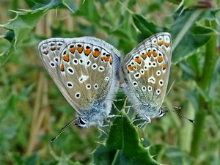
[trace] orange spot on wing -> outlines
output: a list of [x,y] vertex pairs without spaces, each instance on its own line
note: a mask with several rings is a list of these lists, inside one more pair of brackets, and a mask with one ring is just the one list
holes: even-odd
[[152,53],[155,58],[157,56],[157,52],[153,51]]
[[85,49],[87,50],[84,50],[85,55],[88,56],[91,52],[93,50],[89,49]]
[[60,67],[60,69],[63,73],[64,70],[64,67],[63,62]]
[[93,53],[93,55],[96,59],[100,54],[101,52],[100,51],[96,51],[96,49]]
[[168,43],[163,44],[167,47],[169,47],[171,45]]
[[162,67],[164,71],[166,68],[166,64],[163,64]]
[[106,57],[105,56],[101,56],[101,60],[105,60]]
[[105,58],[105,61],[109,61],[111,56],[108,54],[107,54]]
[[113,61],[110,57],[109,63],[110,61],[110,65],[112,65]]
[[141,57],[145,60],[147,58],[147,54],[142,54]]
[[151,52],[147,52],[148,57],[150,57],[151,56]]
[[159,56],[161,57],[158,57],[158,61],[160,64],[163,60],[163,57]]
[[133,71],[133,67],[130,65],[128,65],[127,68],[129,71]]
[[69,50],[73,55],[75,52],[75,48],[69,48]]
[[81,53],[82,53],[83,49],[82,45],[81,47],[77,47],[78,52]]
[[67,62],[69,61],[69,54],[67,54],[63,56],[63,60]]
[[137,56],[134,60],[136,63],[141,64],[141,59],[138,57]]
[[157,43],[160,47],[163,43],[163,41],[158,41]]

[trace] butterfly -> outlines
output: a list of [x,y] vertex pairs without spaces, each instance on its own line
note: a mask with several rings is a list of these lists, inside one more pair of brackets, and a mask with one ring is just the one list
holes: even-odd
[[105,119],[112,116],[109,115],[112,107],[112,101],[118,89],[119,85],[120,56],[120,53],[111,45],[100,39],[92,37],[83,37],[79,38],[53,38],[42,41],[38,47],[40,56],[44,66],[59,89],[60,91],[69,103],[77,112],[77,118],[74,120],[76,125],[81,128],[87,128],[91,126],[102,126]]
[[136,113],[139,117],[139,120],[145,121],[140,125],[143,126],[148,123],[150,123],[152,118],[160,118],[165,115],[165,111],[163,110],[162,105],[166,93],[171,63],[171,57],[172,53],[171,46],[171,34],[164,32],[153,35],[148,38],[139,44],[139,45],[126,55],[122,68],[124,76],[124,81],[123,88],[134,108]]

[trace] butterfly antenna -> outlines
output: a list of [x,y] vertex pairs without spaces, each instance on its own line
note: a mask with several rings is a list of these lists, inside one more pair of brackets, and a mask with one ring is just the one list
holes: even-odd
[[52,137],[51,142],[54,142],[66,129],[77,119],[73,119],[65,125],[60,131],[58,135],[56,135],[53,139]]
[[[168,109],[169,110],[165,110],[165,112],[171,111],[180,116],[181,117],[182,117],[190,122],[194,124],[196,122],[194,120],[190,119],[185,116],[181,114],[176,112],[176,111]],[[179,110],[179,107],[178,108]]]
[[169,89],[166,94],[167,96],[171,90],[172,89],[175,82],[175,80],[174,80],[169,88]]

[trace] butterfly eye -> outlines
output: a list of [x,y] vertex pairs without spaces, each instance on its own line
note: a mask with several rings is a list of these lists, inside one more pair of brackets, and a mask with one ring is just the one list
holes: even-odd
[[85,127],[83,126],[86,125],[86,122],[83,118],[79,117],[79,123],[81,127]]

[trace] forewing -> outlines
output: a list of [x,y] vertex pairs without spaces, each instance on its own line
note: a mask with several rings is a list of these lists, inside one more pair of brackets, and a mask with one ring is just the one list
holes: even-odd
[[[116,65],[120,61],[119,54],[115,48],[109,44],[99,39],[91,37],[81,37],[83,38],[63,39],[63,44],[60,49],[55,51],[50,49],[51,42],[56,44],[55,47],[57,46],[57,42],[54,42],[59,39],[51,39],[44,41],[39,45],[39,49],[41,53],[41,57],[44,64],[49,73],[60,90],[64,96],[73,107],[77,110],[85,110],[89,109],[91,105],[95,102],[101,101],[105,99],[109,93],[112,84],[117,83],[118,80],[115,71]],[[46,50],[45,51],[45,47],[50,48]],[[47,55],[45,53],[48,51]],[[56,61],[56,57],[58,58]]]
[[169,33],[159,33],[145,40],[141,43],[126,56],[125,62],[123,66],[123,70],[125,75],[125,80],[130,94],[129,95],[133,97],[135,96],[134,100],[137,100],[143,104],[149,103],[153,106],[160,107],[162,103],[166,93],[167,86],[169,75],[170,68],[171,64],[171,37]]

